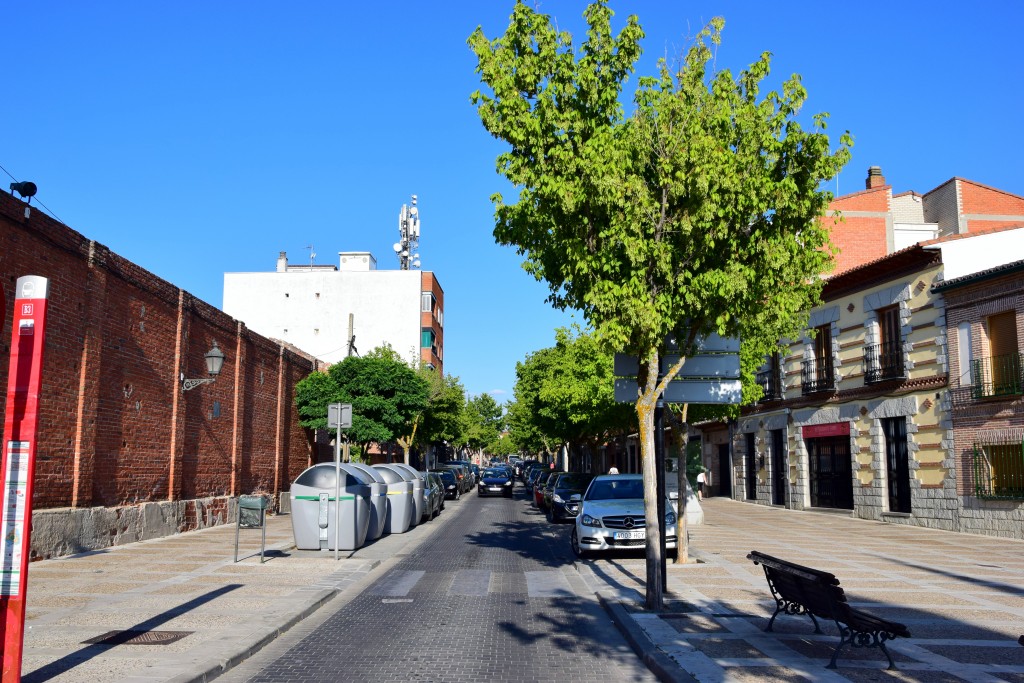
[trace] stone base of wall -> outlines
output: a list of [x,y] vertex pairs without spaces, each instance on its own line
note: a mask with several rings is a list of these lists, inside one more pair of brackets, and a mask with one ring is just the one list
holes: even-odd
[[229,497],[211,497],[207,498],[168,502],[153,502],[124,507],[60,508],[34,511],[32,517],[32,560],[45,559],[100,549],[215,526],[235,520],[237,499]]
[[989,500],[982,500],[972,496],[963,496],[960,512],[960,530],[969,533],[1024,540],[1024,503],[1018,500],[1009,501]]

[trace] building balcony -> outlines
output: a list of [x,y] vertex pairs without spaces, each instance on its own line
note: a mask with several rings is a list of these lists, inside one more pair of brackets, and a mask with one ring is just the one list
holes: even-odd
[[757,373],[756,378],[757,383],[761,386],[763,393],[762,401],[766,401],[779,400],[783,398],[782,384],[779,370],[777,369],[768,370]]
[[831,358],[816,358],[802,362],[802,393],[806,395],[835,390],[835,381]]
[[865,380],[868,384],[897,379],[902,379],[906,378],[903,349],[903,340],[878,344],[868,345],[864,347]]
[[973,398],[978,399],[1021,395],[1024,391],[1024,382],[1022,354],[1017,353],[993,357],[985,357],[974,359],[971,364],[971,379]]

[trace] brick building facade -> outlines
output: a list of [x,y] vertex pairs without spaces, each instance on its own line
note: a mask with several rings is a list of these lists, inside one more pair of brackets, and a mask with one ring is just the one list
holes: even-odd
[[[257,491],[278,495],[310,462],[310,440],[299,423],[293,399],[294,385],[316,367],[316,361],[302,352],[257,335],[226,314],[34,209],[26,215],[26,203],[0,192],[0,274],[8,311],[0,336],[6,358],[11,337],[13,286],[18,277],[32,274],[50,279],[50,293],[33,504],[33,555],[45,557],[92,549],[223,523],[231,518],[233,497]],[[205,377],[204,355],[214,342],[226,353],[224,368],[215,382],[185,393],[179,377]],[[8,365],[0,362],[0,382],[6,388]]]

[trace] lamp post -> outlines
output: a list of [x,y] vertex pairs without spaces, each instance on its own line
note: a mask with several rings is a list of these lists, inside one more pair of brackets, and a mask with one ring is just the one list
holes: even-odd
[[205,360],[209,377],[198,379],[186,379],[184,373],[181,374],[182,391],[188,391],[200,385],[214,382],[221,371],[224,363],[225,357],[224,353],[218,347],[216,340],[214,340],[212,349],[203,356]]

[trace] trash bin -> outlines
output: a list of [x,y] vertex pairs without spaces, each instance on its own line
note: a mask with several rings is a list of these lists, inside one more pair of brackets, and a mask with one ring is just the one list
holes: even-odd
[[415,511],[415,505],[413,499],[413,482],[403,477],[401,473],[386,466],[376,465],[374,467],[386,481],[388,486],[388,511],[386,529],[387,533],[405,533],[412,526],[412,517]]
[[367,541],[375,540],[384,534],[386,528],[388,488],[387,482],[379,472],[372,467],[359,463],[351,463],[344,466],[355,468],[363,472],[373,481],[369,483],[371,499],[371,512],[369,528],[367,534]]
[[413,498],[414,512],[412,517],[411,526],[416,526],[419,522],[425,512],[426,506],[424,502],[424,484],[423,480],[413,468],[402,463],[390,463],[374,466],[381,468],[388,468],[398,473],[407,481],[413,482]]
[[414,484],[414,495],[418,501],[417,510],[417,520],[421,520],[429,511],[429,502],[428,498],[429,490],[429,485],[426,480],[426,474],[417,470],[412,466],[402,463],[396,463],[392,466],[399,468],[415,477]]
[[338,536],[338,550],[353,550],[365,544],[371,514],[370,487],[364,478],[343,469],[342,474],[340,501],[334,501],[336,478],[335,465],[331,463],[319,463],[307,469],[297,477],[290,490],[292,524],[296,547],[301,550],[335,550],[335,525],[337,517],[336,506],[340,502],[340,524]]

